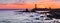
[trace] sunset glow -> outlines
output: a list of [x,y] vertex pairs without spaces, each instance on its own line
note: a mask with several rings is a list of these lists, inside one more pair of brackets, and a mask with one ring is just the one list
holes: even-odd
[[[8,3],[4,2],[3,3],[0,1],[0,9],[25,9],[25,8],[30,8],[31,9],[34,8],[34,4],[37,4],[37,6],[38,8],[49,8],[50,7],[55,9],[55,8],[60,8],[60,3],[59,2],[60,0],[37,0],[34,2],[34,0],[31,0],[31,1],[30,0],[24,0],[24,2],[21,2],[21,1],[20,2],[17,2],[18,0],[13,0],[12,3],[11,2],[7,2]],[[23,1],[23,0],[22,1]]]

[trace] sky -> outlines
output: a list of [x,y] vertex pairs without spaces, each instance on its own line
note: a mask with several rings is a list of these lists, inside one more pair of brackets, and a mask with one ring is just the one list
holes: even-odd
[[0,9],[23,9],[27,8],[31,9],[34,8],[34,4],[37,4],[37,7],[40,8],[47,8],[51,7],[52,9],[59,8],[60,8],[60,0],[0,0]]

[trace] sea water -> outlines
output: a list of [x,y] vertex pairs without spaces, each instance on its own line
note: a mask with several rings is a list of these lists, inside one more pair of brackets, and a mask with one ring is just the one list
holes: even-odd
[[[25,12],[14,12],[17,10],[0,10],[0,23],[27,23],[25,22],[30,23],[32,23],[32,20],[35,20],[33,18],[37,17],[38,15],[38,18],[40,14],[36,13],[29,12],[31,13]],[[34,16],[32,17],[29,16]]]

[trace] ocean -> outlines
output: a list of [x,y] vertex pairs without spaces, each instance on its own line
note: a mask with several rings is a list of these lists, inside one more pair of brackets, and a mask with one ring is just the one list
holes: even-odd
[[[37,18],[41,15],[37,13],[32,12],[34,13],[30,12],[31,13],[25,12],[15,12],[18,10],[0,10],[0,23],[26,23],[26,22],[30,23],[33,22],[31,21],[35,19],[32,19],[37,17]],[[34,17],[29,17],[32,16]]]

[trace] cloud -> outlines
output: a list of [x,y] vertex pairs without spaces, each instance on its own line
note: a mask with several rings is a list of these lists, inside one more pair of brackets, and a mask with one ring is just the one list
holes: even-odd
[[31,3],[42,2],[58,2],[56,3],[60,2],[60,0],[0,0],[0,4],[6,4],[10,3],[8,4],[13,3]]
[[34,1],[34,3],[42,1],[40,0],[0,0],[0,4],[5,4],[16,3],[33,3]]
[[11,4],[9,3],[15,3],[17,1],[15,0],[0,0],[0,4],[9,4],[7,3]]

